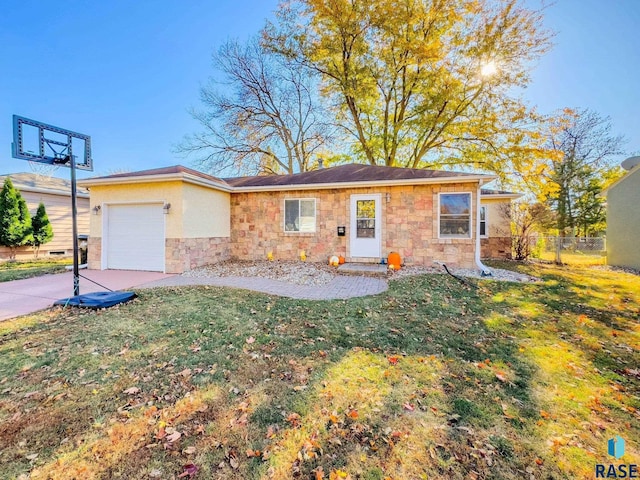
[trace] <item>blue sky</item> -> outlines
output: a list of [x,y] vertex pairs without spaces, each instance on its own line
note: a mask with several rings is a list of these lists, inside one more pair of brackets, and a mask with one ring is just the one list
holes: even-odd
[[[136,170],[191,162],[172,153],[172,147],[187,134],[199,129],[186,110],[199,104],[199,88],[211,74],[211,53],[227,38],[245,39],[258,31],[277,6],[277,0],[246,0],[132,1],[25,0],[5,3],[0,18],[0,107],[0,173],[30,171],[25,161],[11,159],[12,115],[16,114],[92,135],[94,172],[79,172],[80,177],[107,173],[118,169]],[[640,129],[637,124],[640,111],[640,51],[637,47],[637,27],[640,23],[640,0],[558,0],[546,13],[546,27],[556,31],[555,46],[535,67],[532,85],[521,94],[544,114],[563,107],[588,107],[612,119],[615,132],[626,135],[628,152],[640,151]],[[66,177],[69,173],[61,168],[57,175]],[[540,0],[529,0],[529,5],[538,6]]]

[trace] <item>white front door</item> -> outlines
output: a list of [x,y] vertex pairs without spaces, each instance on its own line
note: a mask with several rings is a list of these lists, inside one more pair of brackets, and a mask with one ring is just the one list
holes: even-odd
[[381,256],[381,194],[369,194],[367,195],[351,195],[350,216],[351,220],[350,231],[350,257],[367,257],[379,259]]

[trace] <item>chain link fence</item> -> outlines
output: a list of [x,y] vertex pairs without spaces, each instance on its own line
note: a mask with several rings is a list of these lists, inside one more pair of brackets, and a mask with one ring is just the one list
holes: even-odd
[[578,252],[587,253],[601,253],[606,252],[606,237],[540,237],[543,239],[546,251],[556,252],[559,248],[561,252],[570,253]]
[[546,236],[530,236],[526,240],[514,238],[514,247],[516,255],[519,248],[521,253],[527,256],[548,261],[555,261],[559,255],[563,263],[587,264],[591,263],[600,264],[605,264],[606,256],[606,237],[568,237]]

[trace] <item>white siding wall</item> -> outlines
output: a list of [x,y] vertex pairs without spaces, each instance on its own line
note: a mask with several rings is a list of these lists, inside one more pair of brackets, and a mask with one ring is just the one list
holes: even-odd
[[[42,246],[40,252],[40,257],[47,256],[49,251],[65,251],[69,256],[73,252],[71,202],[70,196],[39,193],[24,191],[21,193],[27,204],[32,217],[36,214],[39,202],[43,202],[54,232],[54,237],[52,241]],[[79,198],[77,199],[78,215],[78,235],[89,235],[89,198]],[[17,258],[33,257],[33,249],[29,247],[23,247],[17,250]],[[0,246],[0,259],[8,258],[10,249]]]

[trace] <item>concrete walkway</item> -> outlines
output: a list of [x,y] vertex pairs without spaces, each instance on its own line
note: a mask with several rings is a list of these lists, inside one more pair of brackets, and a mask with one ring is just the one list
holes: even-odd
[[256,291],[268,294],[298,299],[317,300],[325,300],[344,299],[378,294],[388,290],[387,281],[381,279],[361,276],[348,276],[338,275],[330,283],[320,286],[303,286],[275,280],[257,277],[205,277],[197,278],[177,276],[150,282],[140,286],[142,288],[149,288],[163,286],[205,285],[231,287]]
[[[348,276],[338,275],[328,284],[321,286],[303,286],[280,281],[257,277],[211,277],[197,278],[151,272],[114,270],[80,270],[82,275],[108,288],[103,288],[83,278],[80,283],[80,293],[84,294],[98,291],[149,288],[167,286],[207,285],[240,288],[275,295],[298,299],[321,300],[343,299],[378,294],[387,290],[388,286],[386,280],[361,276]],[[0,321],[35,312],[51,306],[54,301],[72,296],[73,292],[73,277],[71,271],[62,274],[48,275],[27,279],[0,283]]]
[[[51,306],[53,301],[73,296],[73,276],[72,271],[60,274],[48,275],[26,279],[0,283],[0,321],[34,312]],[[81,270],[80,274],[108,288],[103,288],[83,278],[80,281],[80,293],[83,294],[101,291],[129,289],[154,280],[167,279],[173,276],[155,272],[149,272],[114,270]]]

